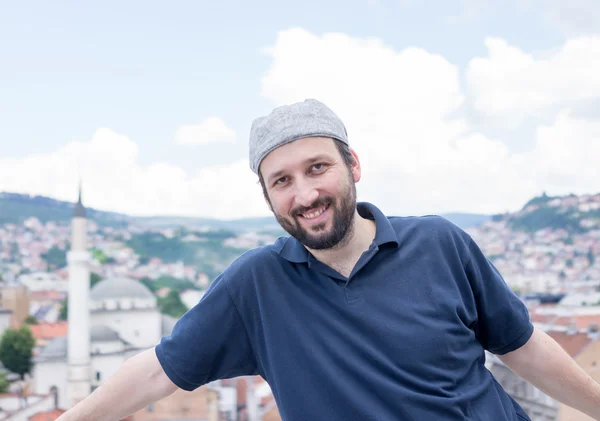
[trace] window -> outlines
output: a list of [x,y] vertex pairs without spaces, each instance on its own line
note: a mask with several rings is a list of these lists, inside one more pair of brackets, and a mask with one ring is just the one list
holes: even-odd
[[57,386],[53,386],[50,388],[50,392],[53,396],[54,394],[54,407],[57,408],[59,407],[58,403],[59,395]]
[[96,374],[96,380],[99,381],[101,380],[101,372],[97,371]]

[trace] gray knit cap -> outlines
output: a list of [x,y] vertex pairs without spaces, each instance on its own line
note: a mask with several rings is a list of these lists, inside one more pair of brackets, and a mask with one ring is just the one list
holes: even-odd
[[254,120],[251,127],[249,145],[249,160],[252,171],[258,174],[260,164],[266,155],[281,145],[306,137],[329,137],[348,144],[347,133],[344,125],[340,118],[330,109],[322,103],[313,99],[308,99],[302,102],[281,106],[275,109],[267,116],[260,117]]

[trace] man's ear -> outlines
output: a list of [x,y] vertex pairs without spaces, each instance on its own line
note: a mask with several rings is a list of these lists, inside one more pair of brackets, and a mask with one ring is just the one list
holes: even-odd
[[361,177],[361,167],[358,155],[354,149],[350,148],[350,152],[351,152],[354,158],[354,161],[351,165],[351,171],[353,176],[354,182],[356,182],[360,181]]

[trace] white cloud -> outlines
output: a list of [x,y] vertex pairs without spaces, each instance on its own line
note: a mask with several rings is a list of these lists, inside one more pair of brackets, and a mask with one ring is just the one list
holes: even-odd
[[352,144],[380,162],[388,160],[396,165],[403,161],[410,165],[414,161],[405,154],[393,155],[383,148],[366,148],[377,142],[399,152],[408,149],[420,149],[424,147],[423,139],[435,139],[439,143],[447,142],[463,131],[466,125],[462,120],[448,118],[463,103],[463,96],[460,90],[457,68],[441,57],[417,48],[411,48],[398,52],[376,39],[356,39],[343,34],[329,34],[319,37],[300,29],[293,29],[279,34],[276,44],[267,50],[273,61],[262,81],[262,94],[278,105],[299,101],[309,97],[314,97],[326,103],[345,121]]
[[542,57],[526,53],[517,47],[511,46],[501,39],[489,38],[485,40],[488,51],[488,57],[472,59],[468,66],[467,80],[474,108],[481,113],[484,119],[499,125],[515,127],[528,117],[549,118],[566,105],[600,97],[600,37],[585,37],[570,40],[557,51]]
[[[468,123],[459,116],[463,100],[457,68],[442,57],[418,48],[397,51],[377,39],[357,39],[341,34],[327,34],[320,37],[300,29],[294,29],[280,33],[275,44],[268,51],[274,61],[262,82],[262,93],[277,105],[314,97],[328,104],[347,124],[351,144],[358,152],[366,174],[358,186],[363,199],[372,200],[395,213],[422,213],[459,210],[492,211],[521,204],[510,198],[515,192],[516,171],[511,167],[518,166],[503,143],[490,140],[479,134],[468,134]],[[520,181],[517,188],[528,190],[520,199],[533,191]]]
[[[272,46],[265,50],[272,60],[261,84],[261,93],[275,106],[303,100],[310,97],[321,100],[331,107],[346,123],[351,144],[357,151],[363,165],[364,176],[358,186],[360,200],[371,200],[387,212],[399,215],[464,211],[492,213],[518,209],[534,195],[545,191],[549,194],[588,193],[600,191],[596,170],[600,157],[600,123],[585,120],[568,111],[566,105],[586,98],[599,99],[600,89],[593,69],[598,43],[592,38],[571,41],[558,51],[544,58],[534,58],[498,39],[488,41],[490,57],[471,62],[469,78],[471,93],[476,95],[481,112],[494,118],[513,118],[524,113],[543,113],[548,103],[559,111],[554,117],[546,115],[547,124],[535,130],[535,147],[527,152],[515,153],[500,139],[492,139],[476,131],[465,117],[464,106],[467,97],[461,88],[459,69],[443,57],[418,48],[409,48],[399,51],[377,39],[355,38],[336,32],[319,36],[301,29],[292,29],[280,33]],[[128,138],[107,129],[100,129],[90,141],[69,143],[53,153],[20,159],[0,158],[0,190],[46,195],[67,200],[75,200],[78,176],[83,176],[85,204],[93,207],[141,215],[171,214],[232,218],[269,214],[259,186],[245,159],[224,166],[203,168],[193,175],[170,163],[160,162],[145,166],[138,163],[138,146]],[[509,71],[495,72],[495,64],[508,66]],[[512,64],[504,64],[507,59],[516,59]]]
[[179,144],[205,144],[217,142],[229,142],[234,141],[236,135],[235,131],[226,125],[220,118],[212,116],[207,118],[199,124],[195,125],[184,125],[178,128],[175,135],[175,141]]
[[[365,172],[358,188],[362,200],[372,200],[390,213],[403,214],[437,213],[450,211],[499,212],[517,209],[534,195],[560,187],[549,182],[546,174],[561,169],[561,162],[550,165],[547,151],[550,139],[566,148],[568,138],[560,136],[553,138],[548,134],[564,130],[565,117],[538,133],[538,149],[525,154],[512,152],[501,139],[490,139],[480,133],[473,132],[462,110],[464,98],[460,86],[458,69],[444,58],[418,48],[408,48],[399,52],[375,39],[358,39],[342,34],[327,34],[319,36],[300,29],[292,29],[279,34],[275,44],[266,50],[272,59],[272,64],[262,81],[262,94],[278,105],[314,97],[328,104],[347,124],[351,144],[359,153]],[[541,85],[523,100],[534,106],[538,95],[556,95],[557,106],[564,96],[585,96],[584,82],[568,79],[575,84],[574,93],[555,76],[545,85],[531,77],[527,80]],[[576,161],[566,161],[562,164],[573,177],[572,183],[581,183],[582,189],[600,190],[592,178],[585,178]],[[583,44],[574,43],[565,47],[560,58],[553,66],[560,64],[567,74],[570,68],[569,57],[580,57],[578,49],[585,48]],[[485,93],[509,90],[513,85],[494,78],[481,79],[478,88]],[[505,48],[496,48],[493,64],[517,56],[517,68],[529,60]],[[510,92],[498,110],[507,112],[518,103]],[[568,120],[568,127],[586,134],[590,128],[579,121]],[[591,138],[583,143],[574,143],[580,154],[590,153]],[[494,101],[482,102],[482,112],[498,112]],[[587,68],[580,69],[580,76],[589,80],[595,77]],[[553,93],[553,83],[560,83],[559,94]],[[589,169],[596,168],[592,161],[585,161]],[[512,78],[519,82],[520,73],[515,71]],[[552,65],[545,64],[543,71]]]
[[96,132],[91,141],[70,143],[51,154],[32,156],[22,159],[0,158],[0,191],[18,192],[43,195],[71,201],[76,199],[78,176],[82,177],[85,204],[91,207],[138,215],[169,214],[228,218],[269,214],[256,178],[249,168],[247,161],[243,160],[224,166],[203,168],[196,174],[188,174],[177,166],[166,163],[156,163],[145,167],[138,163],[138,146],[129,139],[108,129],[101,129]]
[[533,155],[538,183],[546,187],[555,194],[581,194],[600,191],[600,180],[598,176],[598,168],[600,160],[600,122],[574,118],[566,111],[562,111],[553,124],[539,127],[536,134],[536,147]]

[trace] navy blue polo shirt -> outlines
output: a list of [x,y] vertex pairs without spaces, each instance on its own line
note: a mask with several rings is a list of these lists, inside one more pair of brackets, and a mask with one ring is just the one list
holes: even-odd
[[376,235],[371,246],[360,258],[348,279],[316,259],[294,238],[280,238],[274,244],[249,251],[240,257],[213,282],[201,301],[178,321],[171,335],[163,338],[156,348],[158,359],[169,378],[181,389],[192,390],[213,380],[246,375],[261,375],[270,385],[284,421],[498,420],[528,420],[527,415],[504,391],[484,366],[486,349],[493,353],[503,354],[521,347],[534,332],[527,309],[508,287],[499,273],[465,232],[441,217],[386,217],[372,204],[358,203],[359,214],[376,221]]

